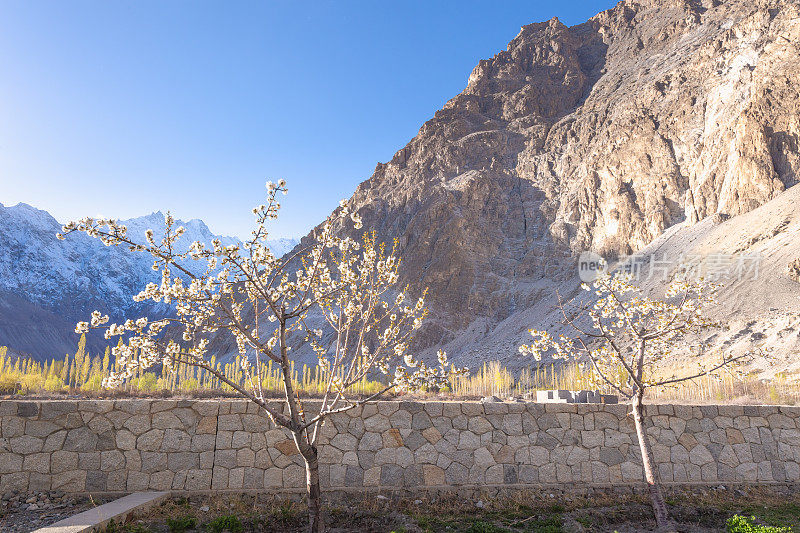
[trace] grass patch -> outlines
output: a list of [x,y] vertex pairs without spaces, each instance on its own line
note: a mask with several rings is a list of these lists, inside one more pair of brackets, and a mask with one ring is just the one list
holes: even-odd
[[742,508],[740,514],[746,516],[756,516],[768,525],[778,527],[789,527],[800,532],[800,504],[792,502],[785,502],[774,505],[766,506],[749,505]]
[[205,525],[206,529],[211,533],[221,533],[226,530],[232,533],[243,533],[244,528],[239,518],[234,515],[225,515],[216,518]]
[[482,512],[477,517],[475,513],[464,513],[452,514],[444,513],[436,515],[412,515],[419,527],[427,533],[451,532],[455,531],[471,533],[513,533],[517,532],[538,533],[561,533],[563,520],[561,513],[550,514],[538,512],[528,509],[513,508],[511,509],[499,509]]
[[509,530],[498,526],[492,523],[480,520],[476,520],[470,524],[468,528],[464,530],[467,533],[508,533]]
[[523,531],[534,533],[562,533],[563,529],[562,526],[563,520],[560,515],[543,518],[538,518],[532,521],[524,527]]
[[132,523],[126,524],[118,524],[112,519],[109,524],[106,526],[105,533],[153,533],[153,530],[145,525]]
[[788,527],[782,527],[757,524],[755,516],[747,517],[739,515],[735,515],[726,521],[726,527],[725,531],[728,533],[792,533],[792,528]]
[[300,527],[307,522],[307,515],[306,510],[291,502],[284,502],[267,510],[264,516],[257,520],[267,525],[278,526],[286,528],[293,527]]
[[[439,495],[434,498],[379,500],[372,496],[349,499],[324,508],[325,523],[330,529],[350,533],[369,531],[401,533],[416,531],[431,533],[560,533],[579,523],[587,531],[652,530],[656,527],[647,495],[594,491],[589,495],[574,495],[566,492],[518,491],[507,498],[493,498],[483,495],[481,504],[452,495]],[[169,500],[137,517],[135,522],[109,531],[113,533],[187,533],[194,530],[209,533],[305,533],[308,521],[306,505],[300,501],[284,501],[246,495],[193,497]],[[774,491],[763,487],[750,487],[732,491],[709,489],[669,491],[670,513],[683,531],[726,531],[729,519],[737,514],[730,533],[800,533],[800,494]],[[201,506],[209,507],[207,511],[199,513]],[[192,517],[197,525],[190,526]]]
[[167,518],[166,521],[170,533],[183,533],[187,530],[194,528],[197,524],[197,520],[191,516],[188,515],[175,518]]

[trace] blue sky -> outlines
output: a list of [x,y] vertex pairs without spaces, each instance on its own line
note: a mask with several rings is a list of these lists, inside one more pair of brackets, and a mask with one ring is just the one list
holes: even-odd
[[89,214],[127,218],[169,208],[179,218],[203,218],[214,232],[245,237],[252,225],[251,207],[261,202],[266,179],[286,179],[291,189],[273,236],[301,236],[373,173],[376,163],[388,161],[448,99],[462,91],[476,62],[503,50],[522,25],[558,16],[567,25],[577,24],[615,3],[609,0],[519,1],[210,2],[200,1],[2,1],[0,11],[0,204],[24,202],[49,211],[61,221]]

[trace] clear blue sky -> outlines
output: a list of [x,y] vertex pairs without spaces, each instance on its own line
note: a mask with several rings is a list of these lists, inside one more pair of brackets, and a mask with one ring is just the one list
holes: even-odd
[[49,211],[61,221],[92,214],[126,218],[170,208],[179,218],[203,218],[215,232],[246,237],[252,225],[251,207],[261,202],[266,178],[287,180],[291,189],[273,236],[300,236],[317,223],[372,172],[377,162],[388,161],[448,99],[461,91],[477,61],[501,51],[522,25],[557,17],[570,26],[614,5],[612,0],[516,1],[322,1],[318,2],[94,1],[4,1],[0,2],[0,204],[24,202]]

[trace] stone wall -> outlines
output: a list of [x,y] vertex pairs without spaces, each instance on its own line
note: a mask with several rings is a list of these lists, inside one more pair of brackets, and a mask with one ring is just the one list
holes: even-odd
[[[304,470],[294,445],[283,430],[275,428],[251,403],[234,400],[102,400],[94,401],[0,401],[0,492],[54,490],[81,492],[161,490],[295,490],[304,488]],[[324,488],[349,489],[508,487],[575,483],[609,485],[642,481],[642,470],[632,421],[624,405],[446,402],[395,402],[385,401],[335,416],[323,429],[320,450],[321,476]],[[680,484],[800,482],[800,408],[764,406],[660,406],[649,406],[654,454],[663,480]]]

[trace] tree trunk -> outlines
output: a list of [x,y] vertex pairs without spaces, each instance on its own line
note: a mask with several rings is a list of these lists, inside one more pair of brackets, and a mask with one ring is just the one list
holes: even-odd
[[294,392],[291,377],[291,372],[286,341],[287,330],[286,326],[285,309],[282,307],[278,316],[280,327],[281,368],[285,395],[293,427],[289,428],[292,433],[296,446],[305,463],[307,483],[307,495],[309,515],[309,532],[314,533],[324,533],[325,527],[321,512],[321,494],[319,478],[319,468],[317,450],[307,439],[306,430],[301,430],[302,417],[298,399]]
[[642,460],[645,479],[648,485],[649,492],[659,532],[672,530],[673,523],[669,516],[668,510],[663,497],[659,475],[655,468],[654,464],[648,435],[645,430],[643,416],[643,391],[636,391],[632,400],[632,412],[634,419]]
[[309,518],[309,531],[312,533],[323,533],[325,529],[321,511],[321,493],[319,477],[319,466],[316,447],[307,444],[301,448],[301,454],[304,458],[305,464],[307,484],[307,495]]

